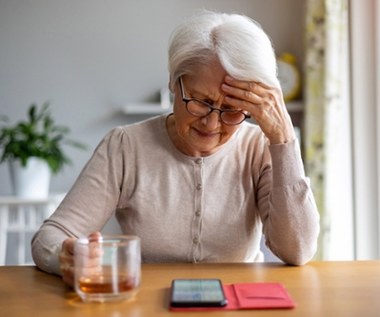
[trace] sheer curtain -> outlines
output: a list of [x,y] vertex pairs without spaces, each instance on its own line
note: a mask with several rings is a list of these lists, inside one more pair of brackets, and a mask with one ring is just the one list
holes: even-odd
[[374,259],[380,257],[380,215],[379,211],[380,201],[380,100],[380,62],[380,0],[350,0],[350,31],[351,73],[352,119],[353,127],[352,132],[354,168],[355,222],[355,259]]
[[353,224],[352,173],[351,125],[349,93],[348,50],[348,0],[307,0],[306,11],[306,43],[304,100],[305,98],[305,130],[304,134],[305,156],[305,166],[312,185],[321,217],[321,229],[318,252],[316,258],[325,260],[352,259],[354,255],[354,228]]

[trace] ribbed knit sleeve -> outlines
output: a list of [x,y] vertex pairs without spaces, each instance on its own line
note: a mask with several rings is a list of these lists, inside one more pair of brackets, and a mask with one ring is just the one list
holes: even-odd
[[267,196],[262,199],[260,207],[262,214],[264,232],[266,240],[266,244],[272,251],[276,255],[285,262],[289,264],[300,265],[305,263],[311,259],[315,253],[317,248],[317,239],[319,232],[319,216],[312,192],[310,186],[309,179],[305,177],[299,146],[297,140],[286,144],[269,146],[272,165],[272,173],[270,173],[265,181],[267,182]]

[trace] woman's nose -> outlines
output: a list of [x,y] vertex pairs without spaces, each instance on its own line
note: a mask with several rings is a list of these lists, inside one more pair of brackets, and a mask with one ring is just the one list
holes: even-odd
[[201,119],[202,124],[203,124],[208,127],[209,130],[212,130],[216,128],[220,125],[220,115],[219,111],[213,110],[213,111],[209,113],[209,114]]

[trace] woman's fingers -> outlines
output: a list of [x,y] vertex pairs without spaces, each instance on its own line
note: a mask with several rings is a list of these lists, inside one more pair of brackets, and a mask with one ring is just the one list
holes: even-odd
[[81,260],[79,261],[80,265],[86,268],[90,271],[96,272],[100,270],[99,269],[101,262],[101,256],[103,255],[103,251],[100,246],[98,242],[102,237],[100,232],[94,232],[89,235],[88,239],[90,243],[88,248],[78,248],[75,252],[75,244],[76,238],[69,238],[63,241],[61,250],[59,255],[60,267],[63,281],[68,285],[73,286],[74,284],[75,264],[74,253],[78,251],[77,258]]
[[73,286],[74,282],[74,250],[75,238],[67,238],[62,244],[62,246],[61,251],[59,255],[60,267],[62,275],[62,278],[65,283],[71,286]]
[[250,81],[243,81],[235,79],[229,76],[225,76],[225,81],[222,85],[222,89],[225,93],[225,102],[237,109],[248,111],[261,128],[272,144],[284,143],[294,139],[295,137],[290,117],[285,106],[282,95],[281,89],[269,87],[261,83]]

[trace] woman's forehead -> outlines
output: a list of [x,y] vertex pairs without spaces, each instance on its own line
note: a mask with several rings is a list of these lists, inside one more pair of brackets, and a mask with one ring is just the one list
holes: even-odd
[[218,63],[213,63],[206,66],[202,66],[196,69],[190,74],[183,77],[185,88],[190,91],[194,93],[196,92],[201,93],[210,97],[217,95],[221,92],[221,86],[227,73],[222,66]]

